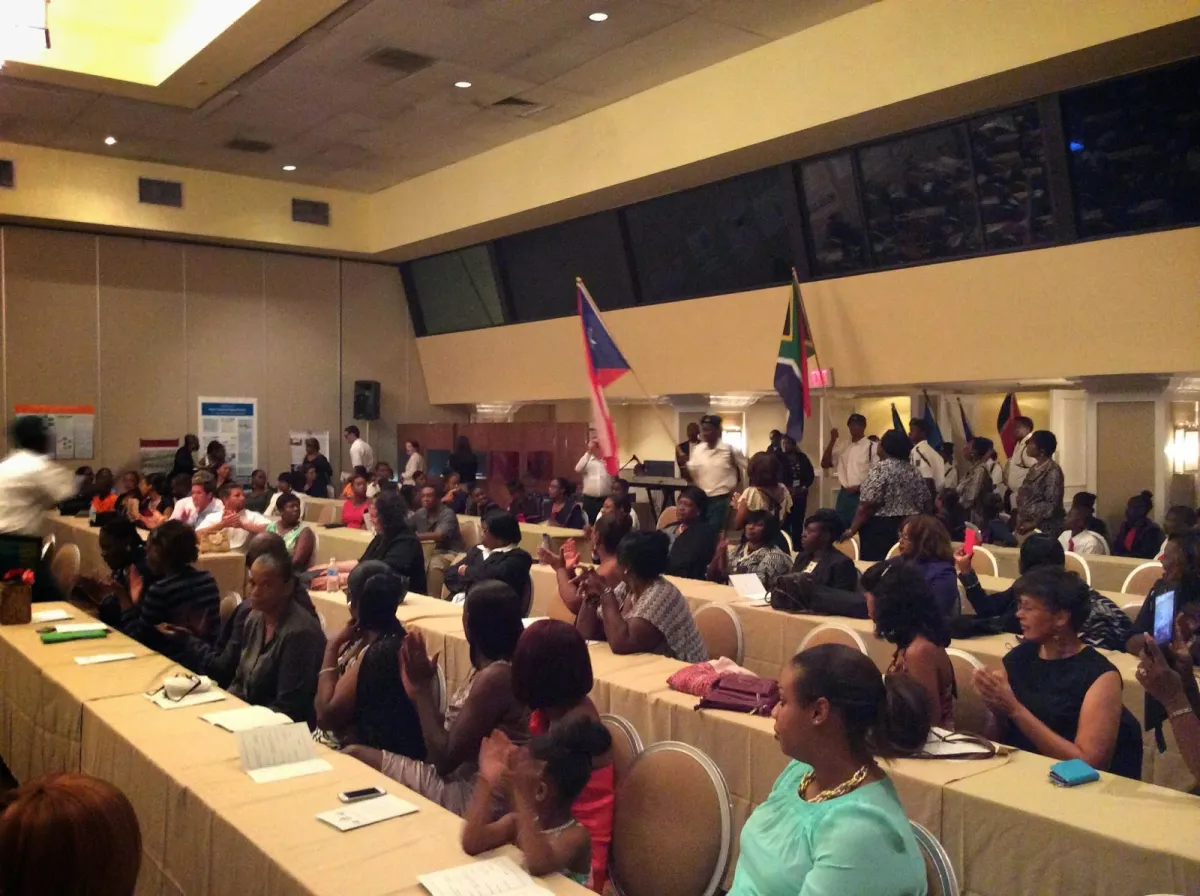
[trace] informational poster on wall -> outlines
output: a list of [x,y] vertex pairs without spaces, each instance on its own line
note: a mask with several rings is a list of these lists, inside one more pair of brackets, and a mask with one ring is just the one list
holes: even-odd
[[290,462],[293,469],[298,469],[303,462],[306,454],[304,443],[306,439],[311,438],[317,439],[322,453],[328,457],[330,454],[329,431],[299,430],[291,430],[289,434],[289,444]]
[[52,457],[59,460],[90,459],[94,457],[94,431],[95,409],[90,405],[14,405],[14,416],[41,416],[48,431]]
[[227,460],[232,468],[233,476],[240,480],[247,480],[257,465],[257,398],[204,397],[198,398],[199,410],[199,435],[202,452],[209,441],[217,440],[225,447]]
[[145,475],[156,473],[168,474],[173,468],[175,456],[181,442],[177,437],[172,439],[139,439],[140,470]]

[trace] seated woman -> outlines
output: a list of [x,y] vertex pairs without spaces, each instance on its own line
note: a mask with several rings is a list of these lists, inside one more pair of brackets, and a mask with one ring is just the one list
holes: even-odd
[[676,501],[676,521],[660,530],[666,535],[670,546],[666,574],[684,578],[705,579],[711,562],[720,548],[721,534],[705,517],[707,497],[703,490],[695,486],[688,486],[681,490]]
[[305,569],[312,561],[316,543],[316,537],[312,529],[303,525],[301,521],[302,507],[301,499],[297,494],[289,492],[278,496],[277,508],[279,515],[279,519],[268,524],[266,531],[280,536],[288,549],[294,569]]
[[951,640],[947,620],[937,609],[927,583],[919,571],[905,564],[892,567],[880,562],[863,574],[862,584],[866,594],[869,616],[875,622],[875,636],[897,646],[887,672],[907,674],[923,686],[929,698],[930,724],[947,730],[954,730],[954,708],[957,691],[953,667],[946,650]]
[[950,535],[952,541],[960,541],[964,539],[967,520],[957,490],[944,488],[937,495],[935,501],[935,516]]
[[274,519],[279,518],[278,503],[285,494],[296,493],[300,500],[302,509],[304,504],[304,496],[295,491],[297,475],[290,472],[281,472],[277,478],[277,489],[271,497],[264,515]]
[[730,574],[753,574],[757,576],[766,590],[770,591],[779,577],[790,572],[792,564],[790,555],[778,547],[775,542],[779,535],[780,528],[779,518],[767,510],[752,510],[743,517],[744,534],[741,542],[735,546],[726,546],[722,537],[708,570],[708,578],[718,582],[728,582]]
[[399,650],[407,633],[395,615],[405,596],[405,582],[381,561],[364,561],[348,575],[347,592],[351,619],[340,633],[327,642],[318,683],[314,709],[319,739],[334,749],[354,743],[424,760],[426,752],[416,708],[402,686],[398,658]]
[[532,563],[532,557],[519,546],[521,537],[519,523],[509,514],[496,509],[481,521],[481,544],[472,548],[460,564],[445,570],[444,583],[452,599],[459,603],[470,586],[480,581],[497,580],[505,582],[522,600],[531,593],[530,570]]
[[138,511],[138,521],[148,528],[155,528],[170,517],[174,504],[174,500],[167,477],[159,472],[148,476],[143,481],[143,492]]
[[88,508],[90,518],[94,519],[101,514],[114,512],[117,508],[118,496],[114,490],[115,479],[112,470],[107,467],[101,467],[96,472],[91,500]]
[[1133,557],[1152,560],[1159,554],[1166,536],[1163,531],[1150,517],[1153,507],[1153,494],[1147,490],[1130,498],[1127,503],[1125,517],[1113,541],[1112,552],[1115,556]]
[[[1179,751],[1188,770],[1196,781],[1200,781],[1200,692],[1194,672],[1192,652],[1196,645],[1194,629],[1189,637],[1177,637],[1173,643],[1161,647],[1151,639],[1146,644],[1135,676],[1145,689],[1147,697],[1159,703],[1170,722]],[[1193,787],[1191,794],[1200,796],[1200,789]]]
[[774,711],[775,736],[789,760],[765,802],[755,808],[741,832],[740,851],[729,896],[795,896],[799,894],[853,894],[857,896],[922,896],[928,892],[925,863],[895,788],[875,757],[890,759],[913,754],[922,748],[928,736],[928,696],[912,679],[901,675],[881,676],[871,659],[856,650],[840,644],[825,644],[798,653],[780,675],[780,700]]
[[[596,563],[588,572],[602,580],[607,587],[614,587],[622,581],[622,573],[617,560],[617,553],[620,542],[632,529],[629,518],[614,514],[603,515],[591,529],[591,541]],[[563,548],[556,553],[543,545],[538,551],[539,562],[555,569],[559,597],[573,614],[578,614],[584,602],[584,596],[581,590],[584,570],[575,564],[569,562]]]
[[369,480],[370,476],[365,466],[358,465],[353,468],[349,477],[345,482],[341,490],[340,495],[343,499],[348,499],[352,497],[353,493],[353,481],[354,477],[361,475],[365,482]]
[[686,600],[678,589],[662,577],[666,569],[668,552],[666,535],[658,531],[631,533],[622,540],[618,548],[618,563],[623,571],[623,580],[613,589],[594,575],[588,575],[583,584],[584,604],[576,617],[576,627],[584,638],[590,640],[606,640],[614,654],[657,653],[688,663],[705,662],[709,657]]
[[[358,563],[368,560],[381,560],[395,572],[406,579],[408,591],[424,595],[426,588],[426,565],[421,543],[407,522],[409,511],[399,489],[382,491],[370,505],[369,513],[376,534],[358,560],[335,562],[340,575],[340,587],[346,586],[346,576]],[[327,564],[310,567],[312,578],[309,587],[313,590],[326,590]]]
[[768,511],[781,525],[791,512],[792,502],[790,489],[781,483],[783,468],[778,454],[760,451],[751,457],[748,464],[749,485],[740,495],[735,506],[733,528],[740,530],[744,528],[749,513],[756,511]]
[[1090,610],[1088,588],[1077,575],[1064,569],[1042,568],[1021,577],[1014,586],[1020,602],[1017,614],[1025,640],[1004,657],[1004,676],[988,670],[976,670],[972,677],[977,691],[995,718],[989,736],[1018,748],[1060,760],[1080,758],[1094,768],[1139,780],[1142,763],[1142,741],[1136,720],[1122,704],[1122,675],[1108,659],[1079,639],[1079,631]]
[[[558,620],[543,619],[534,623],[522,634],[513,657],[513,685],[516,698],[531,709],[530,734],[536,736],[554,734],[580,720],[600,721],[600,714],[588,696],[593,686],[592,666],[586,642],[570,624]],[[614,768],[611,751],[605,750],[591,757],[588,779],[570,806],[571,815],[591,836],[591,888],[601,893],[605,884],[608,850],[611,842],[614,799]],[[546,674],[548,669],[556,670],[553,675]]]
[[822,509],[805,519],[800,545],[800,551],[796,557],[791,572],[809,575],[816,587],[827,587],[849,592],[857,591],[859,575],[853,560],[835,548],[834,544],[841,536],[845,528],[844,523],[834,510]]
[[463,622],[473,668],[468,678],[450,700],[443,719],[432,692],[436,673],[419,630],[407,634],[400,651],[401,672],[404,689],[416,706],[426,749],[425,761],[361,745],[348,747],[348,753],[461,817],[465,815],[475,783],[481,741],[496,729],[505,733],[514,744],[528,741],[528,711],[514,695],[511,661],[523,628],[517,595],[503,582],[486,581],[469,588],[463,610]]
[[443,487],[444,493],[441,498],[441,502],[449,507],[457,514],[465,514],[470,495],[459,474],[453,471],[444,473],[443,480]]
[[230,680],[229,693],[253,705],[265,706],[288,716],[294,721],[313,722],[317,681],[326,645],[326,639],[316,615],[296,599],[297,581],[289,560],[273,553],[264,553],[254,561],[249,574],[249,610],[243,629],[234,632],[219,655],[215,655],[185,630],[169,626],[162,626],[163,634],[180,645],[199,671],[221,681]]
[[269,487],[267,473],[262,469],[256,469],[251,473],[250,486],[246,491],[246,509],[266,515],[272,498],[276,491]]
[[368,511],[370,503],[366,495],[367,481],[365,474],[355,473],[347,484],[350,490],[350,494],[344,502],[342,510],[342,521],[347,528],[360,530],[364,528],[366,515]]
[[582,529],[585,524],[583,510],[575,495],[575,484],[564,477],[556,477],[550,481],[548,488],[548,496],[543,503],[541,514],[543,522],[549,525],[573,529]]
[[143,496],[142,485],[142,478],[139,472],[135,470],[128,470],[121,475],[118,491],[117,507],[128,519],[136,521],[141,516],[141,504]]
[[103,579],[81,575],[77,586],[99,607],[99,618],[112,628],[120,628],[122,620],[122,601],[120,595],[124,595],[124,606],[132,605],[129,595],[131,577],[137,575],[141,580],[143,590],[157,580],[150,570],[146,558],[146,547],[136,526],[124,517],[117,516],[112,518],[100,528],[98,541],[101,556],[112,575]]
[[220,594],[216,581],[209,572],[195,567],[199,554],[195,532],[185,524],[178,521],[167,521],[152,531],[147,541],[146,564],[155,578],[148,586],[134,565],[128,568],[128,589],[114,590],[120,607],[119,630],[165,656],[196,671],[179,641],[164,636],[158,626],[165,624],[190,633],[192,637],[207,644],[215,640],[220,626],[219,612]]
[[959,615],[959,594],[955,572],[954,555],[950,537],[944,526],[933,516],[923,514],[912,517],[905,521],[900,531],[899,544],[900,556],[919,570],[928,584],[938,609],[945,617],[950,618]]
[[498,505],[489,497],[486,485],[480,483],[475,485],[471,490],[469,500],[465,509],[465,514],[482,518],[494,509],[498,509]]
[[1003,510],[1003,499],[999,494],[992,492],[984,495],[980,500],[981,512],[983,518],[981,522],[982,543],[986,545],[995,545],[1005,547],[1018,547],[1018,542],[1007,523],[999,518]]
[[1107,524],[1095,514],[1097,499],[1097,495],[1089,492],[1076,492],[1072,499],[1071,508],[1080,508],[1084,513],[1087,520],[1087,529],[1099,535],[1111,546],[1110,534]]

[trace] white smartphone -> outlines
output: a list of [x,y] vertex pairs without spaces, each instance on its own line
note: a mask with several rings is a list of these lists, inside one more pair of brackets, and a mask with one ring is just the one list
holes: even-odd
[[346,803],[354,803],[379,797],[385,795],[386,791],[377,787],[370,787],[357,790],[347,791],[339,793],[338,797],[341,802]]

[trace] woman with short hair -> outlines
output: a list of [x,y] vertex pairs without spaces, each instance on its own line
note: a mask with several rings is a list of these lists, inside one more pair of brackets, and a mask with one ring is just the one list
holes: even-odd
[[728,582],[730,574],[753,574],[757,576],[766,590],[770,591],[779,577],[791,571],[792,561],[791,556],[776,544],[780,531],[780,521],[770,510],[760,509],[748,512],[743,519],[744,530],[742,540],[735,546],[725,545],[723,535],[709,567],[709,579],[720,582]]
[[347,528],[362,530],[365,526],[365,520],[370,504],[366,494],[367,488],[367,480],[365,472],[360,473],[356,471],[348,483],[350,494],[343,503],[342,514],[342,521]]
[[[339,587],[345,587],[347,574],[359,563],[369,560],[381,560],[406,580],[409,592],[424,594],[427,588],[425,557],[420,542],[408,523],[409,509],[404,498],[398,490],[388,490],[380,493],[369,506],[369,512],[376,534],[358,560],[336,561],[333,565],[339,572]],[[315,565],[310,568],[311,580],[309,587],[313,590],[326,590],[328,565]]]
[[309,497],[326,498],[330,496],[328,490],[334,476],[334,472],[330,463],[326,456],[322,454],[319,441],[315,438],[310,437],[305,439],[305,455],[299,469],[300,474],[305,477],[305,492]]
[[1015,531],[1019,536],[1038,530],[1057,537],[1062,528],[1065,517],[1064,502],[1064,479],[1061,467],[1052,459],[1057,449],[1057,438],[1050,432],[1043,429],[1031,433],[1025,455],[1034,462],[1017,494],[1016,521]]
[[312,529],[304,525],[301,520],[303,506],[300,497],[291,491],[278,496],[276,508],[280,518],[268,524],[266,531],[280,536],[288,550],[294,567],[298,569],[305,569],[312,562],[316,544],[316,537]]
[[931,498],[929,489],[919,472],[912,467],[909,459],[913,444],[903,432],[893,429],[884,433],[879,442],[880,459],[872,464],[859,490],[859,504],[852,523],[838,541],[846,541],[858,533],[860,540],[860,557],[864,560],[882,560],[898,540],[901,524],[908,517],[929,511]]
[[722,543],[723,535],[708,521],[706,513],[708,497],[703,490],[696,486],[688,486],[681,490],[676,500],[676,520],[662,529],[668,541],[669,549],[666,574],[684,578],[705,579],[716,553],[725,551]]
[[556,477],[549,482],[547,499],[543,502],[542,517],[544,522],[549,525],[572,529],[583,529],[585,524],[583,510],[575,496],[575,484],[565,477]]

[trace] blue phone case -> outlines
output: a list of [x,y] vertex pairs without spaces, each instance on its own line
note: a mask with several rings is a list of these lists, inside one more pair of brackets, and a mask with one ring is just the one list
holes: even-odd
[[1049,775],[1052,782],[1058,786],[1071,787],[1099,780],[1100,776],[1098,772],[1081,759],[1072,759],[1058,762],[1051,766]]

